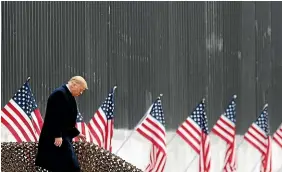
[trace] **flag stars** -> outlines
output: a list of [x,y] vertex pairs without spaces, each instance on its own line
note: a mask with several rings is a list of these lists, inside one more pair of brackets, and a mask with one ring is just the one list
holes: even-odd
[[205,112],[204,111],[202,118],[202,124],[201,128],[202,128],[205,134],[208,134],[208,122],[207,117]]
[[234,99],[229,103],[229,104],[226,110],[224,115],[230,120],[234,123],[236,122],[236,111],[235,109],[236,105]]
[[113,114],[114,109],[113,96],[114,93],[112,89],[112,92],[108,94],[108,96],[104,102],[103,103],[101,107],[104,112],[105,113],[108,120],[112,119],[114,116],[114,112]]
[[33,110],[37,108],[37,105],[29,87],[28,83],[26,82],[17,92],[13,97],[12,99],[16,102],[29,117],[31,117],[31,114]]
[[196,122],[203,131],[207,134],[208,132],[208,128],[207,117],[205,111],[205,106],[203,101],[200,103],[199,103],[192,113],[192,115],[190,117],[192,120]]
[[261,113],[257,120],[256,119],[255,124],[259,127],[267,134],[269,134],[268,118],[268,114],[267,109],[266,107]]
[[150,113],[151,115],[152,116],[156,119],[163,125],[165,125],[165,122],[164,115],[162,107],[160,98],[158,98],[154,103]]
[[83,117],[80,112],[78,112],[76,122],[83,122]]

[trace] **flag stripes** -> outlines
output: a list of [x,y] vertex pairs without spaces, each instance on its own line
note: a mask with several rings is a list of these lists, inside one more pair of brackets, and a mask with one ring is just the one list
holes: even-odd
[[112,141],[114,126],[114,92],[116,88],[115,86],[110,92],[106,98],[106,99],[98,109],[87,125],[91,134],[92,134],[93,138],[93,142],[103,148],[111,152],[112,150]]
[[196,107],[193,111],[191,115],[179,126],[176,132],[176,134],[180,136],[187,144],[191,146],[194,151],[200,156],[199,161],[199,171],[202,172],[208,172],[210,171],[211,163],[210,140],[208,134],[208,126],[207,117],[205,111],[205,102],[204,104],[205,99],[203,99]]
[[8,129],[15,138],[17,142],[23,142],[38,141],[41,130],[43,124],[43,120],[34,98],[29,85],[29,81],[26,81],[23,85],[9,101],[1,110],[1,121],[4,126]]
[[271,148],[272,148],[271,142],[271,138],[269,135],[268,115],[268,105],[266,104],[257,120],[253,123],[244,136],[244,139],[249,143],[256,149],[261,153],[262,160],[261,163],[261,168],[262,172],[271,172],[272,170],[272,161],[271,157],[272,152]]
[[235,109],[236,105],[235,100],[237,96],[235,94],[232,99],[228,105],[225,111],[220,117],[212,129],[213,134],[214,133],[227,143],[227,150],[225,156],[223,171],[226,172],[232,172],[236,171],[237,162],[236,158],[235,145],[235,138],[236,130],[235,126],[236,118],[236,111]]
[[282,150],[282,125],[280,125],[280,126],[277,130],[273,135],[273,139],[280,147]]
[[136,127],[136,131],[150,142],[152,143],[152,148],[150,152],[150,160],[148,165],[146,169],[144,170],[147,172],[163,172],[165,167],[167,155],[166,150],[166,140],[165,142],[166,133],[164,125],[165,124],[164,115],[161,103],[160,97],[158,97],[153,104],[146,113],[145,116],[144,120]]

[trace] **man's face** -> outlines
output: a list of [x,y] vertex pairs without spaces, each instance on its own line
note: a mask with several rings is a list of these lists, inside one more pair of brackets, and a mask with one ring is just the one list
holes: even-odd
[[81,95],[81,93],[82,95],[85,89],[83,85],[81,84],[74,84],[74,88],[72,93],[74,97],[75,95],[76,97]]

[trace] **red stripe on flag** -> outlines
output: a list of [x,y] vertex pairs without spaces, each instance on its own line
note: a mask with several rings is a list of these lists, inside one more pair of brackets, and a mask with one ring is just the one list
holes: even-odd
[[[104,121],[104,116],[105,116],[103,112],[102,113],[100,112],[101,108],[99,108],[94,115],[95,116],[91,119],[91,122],[95,123],[93,127],[90,122],[88,125],[88,127],[91,133],[94,137],[100,147],[104,147],[105,145],[105,140],[106,142],[105,137],[107,124],[105,120]],[[103,124],[100,125],[96,119],[98,116],[98,120]],[[99,131],[98,132],[97,134],[94,128],[95,128]],[[102,138],[99,137],[99,133],[100,134]]]
[[[199,146],[201,142],[197,137],[200,137],[201,135],[201,131],[200,131],[194,126],[192,122],[189,121],[189,117],[178,129],[176,132],[187,144],[191,146],[194,151],[198,154],[200,153],[200,151]],[[191,131],[189,131],[185,124],[189,126],[191,129]],[[183,132],[179,129],[183,129],[185,133],[181,133]],[[193,144],[193,142],[196,142],[197,145]],[[183,135],[185,134],[189,135],[187,136]],[[192,133],[194,132],[195,134]]]
[[149,136],[144,132],[142,131],[144,130],[142,130],[138,128],[136,129],[137,131],[138,132],[144,137],[152,143],[152,144],[157,146],[157,147],[162,149],[160,145],[151,137]]
[[282,124],[278,130],[277,128],[277,130],[273,135],[273,139],[280,147],[281,149],[282,147]]
[[102,142],[99,138],[97,134],[94,130],[90,124],[88,124],[88,129],[89,127],[90,132],[93,136],[99,146],[102,147]]
[[38,122],[38,125],[36,125],[36,133],[37,131],[39,135],[40,134],[44,121],[43,122],[42,116],[38,108],[34,110],[35,117]]
[[155,141],[156,139],[155,138],[156,138],[159,139],[162,143],[162,139],[160,135],[156,132],[146,125],[146,123],[142,123],[141,125],[149,132],[154,135],[155,139],[154,137],[153,139],[151,136],[151,138],[155,143],[157,145],[162,149],[161,147],[163,146],[160,145],[158,145],[160,144]]
[[[234,126],[233,125],[229,125],[231,124],[226,121],[227,120],[229,119],[224,119],[226,118],[222,117],[219,119],[224,125],[225,126],[227,127],[225,128],[234,128]],[[234,134],[227,131],[230,135],[232,135]]]
[[[194,146],[194,144],[189,140],[191,139],[187,139],[189,138],[185,136],[178,130],[176,132],[187,144],[191,146],[194,151],[198,154],[200,153],[200,151],[198,147]],[[190,136],[188,137],[193,137],[194,141],[198,142],[196,143],[199,144],[201,143],[193,136],[195,135],[192,135],[188,130],[187,134]]]
[[101,113],[98,109],[97,113],[99,118],[102,123],[102,126],[106,126],[106,120],[105,122],[103,117],[105,116],[104,112],[102,115]]
[[109,150],[111,153],[112,145],[111,147],[111,142],[113,134],[113,120],[109,120],[111,121],[108,121],[108,123],[106,127],[106,132],[105,141],[105,145],[104,145],[106,150]]
[[211,162],[210,145],[209,136],[203,133],[202,132],[202,137],[201,135],[202,140],[200,148],[201,149],[200,151],[199,166],[200,172],[209,172],[210,170]]
[[[24,137],[25,140],[21,140],[21,142],[24,141],[30,142],[31,140],[27,134],[25,130],[19,123],[17,119],[15,119],[15,117],[8,112],[5,108],[5,106],[2,110],[10,120],[14,122],[15,126],[14,127],[18,128]],[[26,124],[27,123],[25,119],[23,120],[25,121],[21,121]],[[25,126],[29,128],[27,129],[31,129],[29,127],[29,124]]]
[[221,115],[219,119],[216,123],[214,127],[212,128],[212,132],[214,133],[222,139],[226,141],[224,142],[230,143],[234,142],[235,128],[235,124],[233,127],[229,122],[231,121],[228,118],[223,115]]
[[154,145],[153,144],[150,152],[150,161],[145,170],[147,172],[163,172],[165,167],[166,161],[166,153],[164,153]]
[[[260,152],[263,153],[265,153],[265,151],[261,149],[260,144],[265,150],[267,147],[268,146],[264,143],[263,143],[261,139],[259,139],[259,137],[260,136],[262,137],[266,139],[267,139],[266,135],[262,135],[264,134],[260,132],[262,131],[257,130],[253,125],[254,125],[256,124],[252,124],[252,125],[248,130],[246,134],[244,135],[244,139],[248,142]],[[251,140],[254,139],[257,143],[258,141],[258,144]],[[252,131],[253,129],[254,133]],[[257,135],[259,135],[259,136],[256,136]]]
[[243,138],[248,142],[254,147],[261,153],[265,152],[261,149],[260,148],[260,147],[256,145],[258,144],[256,144],[247,137]]
[[[267,139],[266,135],[259,130],[253,125],[251,127],[254,131],[255,129],[256,134],[257,134],[266,139]],[[262,143],[261,140],[260,142]],[[250,131],[249,133],[251,133]],[[263,142],[263,144],[264,144],[264,143]]]
[[165,133],[162,128],[158,125],[157,126],[156,122],[152,121],[150,118],[146,118],[147,121],[159,131],[164,135],[165,135]]
[[[1,116],[1,121],[4,125],[4,126],[8,127],[7,128],[15,138],[17,142],[21,142],[22,141],[18,134],[10,124]],[[3,109],[2,110],[3,112]]]
[[236,129],[235,128],[226,122],[221,118],[219,120],[224,124],[221,124],[217,122],[215,125],[215,127],[213,127],[212,132],[214,133],[222,139],[226,141],[225,142],[229,143],[233,141],[228,138],[233,138],[234,133],[235,133],[235,130],[233,134],[232,132],[231,134],[226,128],[229,128],[229,130],[234,130]]
[[[16,112],[16,114],[28,129],[28,130],[31,134],[32,135],[34,140],[35,140],[36,142],[37,138],[34,133],[34,128],[32,128],[33,126],[31,127],[29,122],[22,116],[26,115],[27,116],[26,114],[23,114],[18,111],[18,109],[9,102],[7,105],[15,114]],[[28,120],[30,120],[31,123],[31,120],[28,116]],[[18,108],[20,108],[19,106]]]

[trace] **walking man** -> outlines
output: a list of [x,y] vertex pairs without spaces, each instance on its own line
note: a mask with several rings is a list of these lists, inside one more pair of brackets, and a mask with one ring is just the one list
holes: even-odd
[[74,151],[72,143],[72,139],[77,136],[82,140],[85,140],[85,136],[80,133],[75,126],[76,122],[77,114],[78,113],[77,108],[75,97],[80,96],[84,91],[84,90],[88,89],[87,84],[83,77],[79,76],[74,76],[69,80],[67,84],[63,85],[52,92],[48,99],[45,117],[44,122],[40,136],[39,140],[38,151],[36,157],[35,165],[43,168],[50,171],[55,172],[80,172],[80,167],[78,162],[77,157]]

